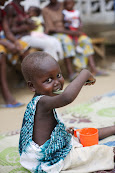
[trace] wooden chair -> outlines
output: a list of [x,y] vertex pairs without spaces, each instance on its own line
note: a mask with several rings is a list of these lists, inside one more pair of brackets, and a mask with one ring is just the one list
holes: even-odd
[[105,38],[104,38],[98,37],[100,38],[92,38],[92,41],[95,52],[103,59],[105,60],[106,59],[105,48]]

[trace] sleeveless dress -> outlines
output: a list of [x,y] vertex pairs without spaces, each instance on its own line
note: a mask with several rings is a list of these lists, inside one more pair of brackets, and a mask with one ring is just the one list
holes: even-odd
[[51,138],[44,143],[44,144],[40,146],[33,141],[32,139],[34,122],[34,118],[36,110],[36,107],[37,103],[42,96],[37,96],[33,98],[27,106],[27,108],[24,115],[23,122],[20,134],[19,146],[20,160],[21,165],[30,171],[34,173],[38,172],[41,173],[49,172],[52,173],[59,173],[63,166],[64,159],[68,154],[70,151],[72,147],[71,143],[72,135],[68,133],[65,129],[65,125],[61,121],[58,116],[54,108],[54,111],[53,109],[55,119],[57,120],[57,124],[51,134]]

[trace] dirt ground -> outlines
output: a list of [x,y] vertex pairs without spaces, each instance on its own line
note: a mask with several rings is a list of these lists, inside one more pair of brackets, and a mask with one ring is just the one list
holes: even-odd
[[[21,102],[25,103],[26,104],[22,107],[18,108],[0,108],[0,133],[5,133],[11,131],[17,130],[21,128],[22,121],[25,109],[27,104],[31,99],[33,95],[34,94],[30,91],[29,91],[27,87],[22,88],[16,89],[12,88],[12,92],[16,99]],[[109,68],[109,76],[105,77],[96,77],[96,82],[94,86],[84,86],[76,99],[72,104],[71,104],[67,106],[72,106],[77,104],[86,102],[96,96],[102,95],[109,92],[113,90],[115,90],[115,69],[110,70]],[[0,97],[0,104],[3,103],[3,100],[1,96]],[[60,112],[64,110],[66,108],[64,107],[59,109]],[[65,87],[69,84],[66,80],[65,82]],[[113,64],[114,66],[114,63]]]

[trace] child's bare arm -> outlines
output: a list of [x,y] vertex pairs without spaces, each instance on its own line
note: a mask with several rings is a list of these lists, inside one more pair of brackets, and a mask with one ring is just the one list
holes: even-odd
[[112,126],[111,126],[100,128],[98,129],[99,135],[99,139],[103,139],[112,135],[115,135],[115,125]]
[[[77,78],[68,85],[62,94],[52,97],[48,96],[45,96],[40,99],[39,104],[40,107],[44,107],[42,108],[47,111],[53,109],[53,108],[57,108],[65,106],[69,104],[74,101],[75,97],[76,98],[80,91],[83,86],[87,80],[89,81],[93,81],[92,84],[96,83],[95,82],[95,80],[92,75],[88,70],[84,69],[85,70],[82,70]],[[91,85],[91,83],[87,84],[90,85]]]

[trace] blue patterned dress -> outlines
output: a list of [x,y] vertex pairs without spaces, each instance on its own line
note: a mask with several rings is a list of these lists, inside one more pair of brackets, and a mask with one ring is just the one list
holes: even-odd
[[65,125],[60,120],[54,108],[54,111],[53,109],[55,119],[57,120],[57,124],[51,134],[51,138],[44,143],[44,144],[40,146],[33,141],[32,139],[34,122],[34,118],[36,110],[36,107],[37,103],[42,96],[35,96],[27,106],[27,108],[24,115],[23,122],[20,134],[19,147],[20,158],[20,162],[22,165],[24,167],[30,171],[34,173],[38,173],[36,172],[43,173],[47,172],[52,173],[58,173],[62,169],[63,165],[64,158],[67,156],[70,151],[72,147],[71,142],[71,138],[72,138],[71,134],[67,133],[65,129]]

